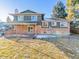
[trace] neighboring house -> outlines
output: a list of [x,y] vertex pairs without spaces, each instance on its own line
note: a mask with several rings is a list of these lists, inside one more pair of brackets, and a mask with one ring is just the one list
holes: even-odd
[[8,24],[4,22],[0,22],[0,37],[3,36],[6,31],[10,28]]
[[22,37],[28,37],[33,38],[34,36],[41,35],[56,35],[60,36],[69,35],[70,31],[70,26],[68,22],[64,19],[49,18],[45,20],[44,18],[44,14],[39,13],[29,10],[24,11],[19,13],[18,10],[15,10],[15,14],[9,14],[12,15],[14,18],[15,19],[11,22],[7,24],[9,24],[13,26],[12,29],[8,30],[5,34],[6,37],[16,36],[17,38],[17,36]]

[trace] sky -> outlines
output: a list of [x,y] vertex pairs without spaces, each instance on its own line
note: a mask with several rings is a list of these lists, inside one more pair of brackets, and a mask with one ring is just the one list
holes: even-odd
[[[51,17],[50,16],[52,12],[53,7],[55,6],[58,0],[0,0],[0,21],[6,22],[7,15],[8,17],[9,15],[12,20],[14,18],[8,14],[10,13],[14,13],[14,10],[17,9],[19,10],[19,12],[27,10],[27,9],[32,10],[39,13],[44,13],[45,14],[45,18]],[[66,4],[66,0],[60,0],[65,4]]]

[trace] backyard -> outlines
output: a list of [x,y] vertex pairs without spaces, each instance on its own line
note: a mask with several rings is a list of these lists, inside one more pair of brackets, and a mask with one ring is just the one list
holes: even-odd
[[69,58],[64,52],[59,49],[52,43],[45,41],[40,40],[36,40],[30,39],[31,40],[25,39],[23,39],[17,40],[17,38],[13,40],[9,40],[4,38],[5,39],[1,38],[0,41],[0,59],[69,59]]
[[37,39],[23,38],[7,38],[9,39],[1,38],[0,41],[0,48],[1,46],[0,51],[1,51],[0,54],[0,58],[2,58],[7,59],[5,58],[12,59],[12,58],[19,59],[17,58],[22,59],[26,59],[24,58],[31,59],[36,59],[34,58],[38,59],[42,58],[40,59],[47,59],[45,58],[50,59],[78,59],[79,57],[79,35],[70,35],[72,36],[62,37],[55,37],[51,39],[52,38],[48,39]]

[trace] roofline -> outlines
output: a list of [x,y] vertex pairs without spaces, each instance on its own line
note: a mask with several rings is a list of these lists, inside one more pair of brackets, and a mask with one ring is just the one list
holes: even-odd
[[57,18],[47,18],[43,20],[46,21],[64,21],[68,22],[67,19]]
[[44,15],[46,14],[38,13],[19,13],[17,14],[9,13],[9,15],[14,15],[12,16],[17,15]]

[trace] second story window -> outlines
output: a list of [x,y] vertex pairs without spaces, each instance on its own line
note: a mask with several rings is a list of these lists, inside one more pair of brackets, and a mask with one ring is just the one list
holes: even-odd
[[18,16],[18,21],[23,21],[24,19],[24,17],[22,16]]
[[31,20],[31,16],[24,16],[24,20]]
[[24,20],[29,21],[29,20],[33,21],[37,21],[37,16],[24,16]]
[[32,21],[37,21],[37,16],[31,16]]

